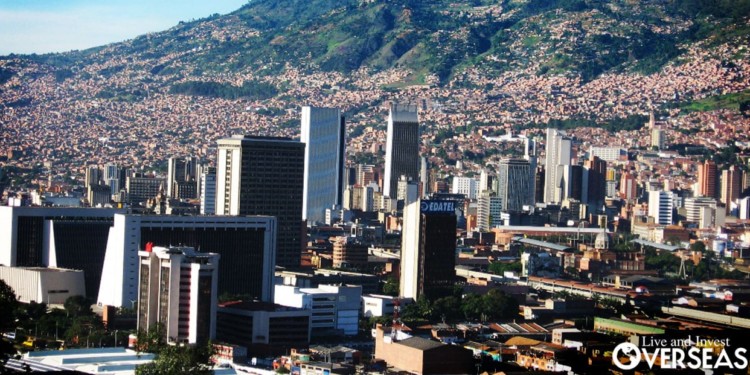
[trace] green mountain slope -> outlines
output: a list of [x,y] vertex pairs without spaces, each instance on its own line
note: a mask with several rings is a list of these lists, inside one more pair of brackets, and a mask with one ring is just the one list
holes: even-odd
[[750,1],[664,0],[627,0],[615,1],[593,0],[501,0],[424,1],[414,0],[368,1],[348,0],[255,0],[233,13],[181,24],[167,31],[142,36],[127,42],[75,53],[40,56],[37,60],[65,67],[111,60],[116,56],[131,56],[152,74],[200,75],[203,71],[231,72],[251,70],[260,75],[278,73],[287,63],[313,70],[350,72],[364,66],[377,70],[395,67],[407,68],[415,72],[413,79],[422,80],[426,74],[434,73],[444,83],[467,66],[478,66],[489,76],[513,69],[533,69],[538,74],[573,73],[588,81],[604,72],[630,70],[651,74],[683,53],[683,43],[726,35],[726,28],[732,27],[735,35],[744,35],[749,29],[742,17],[748,15]]

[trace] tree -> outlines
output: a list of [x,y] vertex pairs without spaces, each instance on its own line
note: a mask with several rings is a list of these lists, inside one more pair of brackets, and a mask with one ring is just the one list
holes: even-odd
[[393,277],[389,277],[383,285],[383,294],[393,296],[398,296],[400,287],[399,285],[399,281]]
[[499,275],[503,275],[507,271],[515,272],[520,273],[522,269],[521,261],[509,262],[511,263],[503,262],[494,262],[490,264],[488,268],[490,272]]
[[432,306],[433,319],[439,319],[443,321],[450,321],[458,319],[461,317],[461,301],[459,297],[452,296],[436,299]]
[[700,241],[696,241],[690,245],[690,249],[691,251],[695,251],[703,253],[706,251],[706,246],[704,242]]
[[211,343],[203,346],[188,346],[166,345],[158,352],[154,361],[144,365],[136,367],[136,375],[161,375],[194,374],[205,375],[213,373],[210,366],[210,358],[212,354]]
[[89,301],[83,296],[77,295],[75,296],[71,296],[66,299],[64,303],[64,308],[68,316],[73,317],[83,316],[84,315],[88,316],[93,314]]
[[[15,314],[18,307],[17,297],[13,289],[6,283],[0,279],[0,329],[4,332],[13,328],[15,324]],[[5,364],[10,357],[15,353],[15,349],[12,344],[3,337],[0,340],[0,372],[4,373]]]

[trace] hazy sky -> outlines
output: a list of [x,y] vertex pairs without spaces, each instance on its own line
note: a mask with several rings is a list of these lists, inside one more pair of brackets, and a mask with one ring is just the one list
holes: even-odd
[[166,30],[179,22],[202,18],[216,13],[223,14],[231,12],[246,4],[249,0],[103,0],[0,0],[0,56],[12,53],[34,53],[63,52],[78,49],[84,49],[129,39],[145,33]]

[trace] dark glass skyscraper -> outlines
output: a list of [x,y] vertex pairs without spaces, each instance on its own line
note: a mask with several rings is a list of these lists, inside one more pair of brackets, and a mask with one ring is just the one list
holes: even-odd
[[276,265],[286,267],[298,267],[300,263],[304,231],[302,216],[304,162],[305,144],[288,138],[235,135],[231,138],[219,139],[218,144],[216,211],[217,215],[263,215],[276,216],[278,221]]
[[419,147],[420,143],[418,118],[416,106],[393,104],[390,109],[388,122],[383,190],[383,196],[396,197],[398,179],[403,175],[414,181],[419,181],[420,164]]
[[423,295],[432,300],[449,294],[455,282],[456,233],[457,221],[455,213],[456,201],[446,200],[419,200],[405,207],[402,234],[400,295],[403,297],[417,299]]

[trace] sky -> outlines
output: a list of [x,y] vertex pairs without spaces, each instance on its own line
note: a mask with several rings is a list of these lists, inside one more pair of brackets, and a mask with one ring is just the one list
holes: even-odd
[[126,40],[146,33],[166,30],[182,21],[187,21],[206,17],[216,13],[224,14],[234,11],[249,1],[247,0],[88,0],[0,0],[0,55],[63,52],[79,49],[80,50]]

